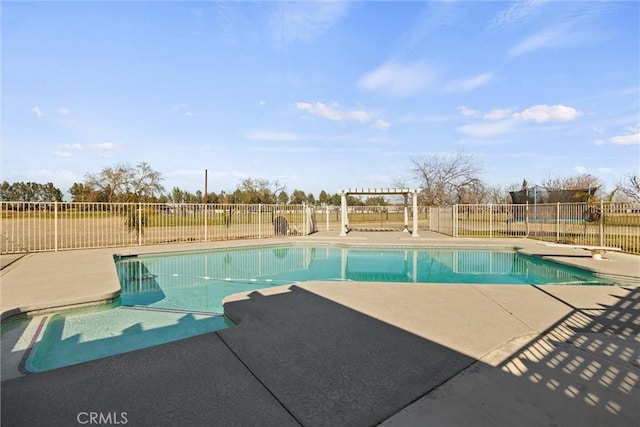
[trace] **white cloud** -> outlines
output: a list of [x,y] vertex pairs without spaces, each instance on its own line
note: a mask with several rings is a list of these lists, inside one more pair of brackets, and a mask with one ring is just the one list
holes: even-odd
[[312,103],[306,102],[298,102],[295,104],[297,109],[304,111],[311,115],[334,121],[344,122],[349,121],[364,123],[374,122],[371,127],[378,130],[387,130],[391,125],[389,122],[379,118],[374,120],[374,116],[369,112],[362,110],[344,110],[336,102],[329,105],[319,102]]
[[424,61],[413,63],[405,63],[387,62],[376,69],[364,75],[359,79],[358,83],[359,89],[400,97],[412,96],[424,91],[431,86],[437,73],[434,69],[428,66]]
[[615,136],[609,139],[609,142],[615,145],[629,145],[640,144],[640,132],[638,131],[633,132],[628,134],[623,135]]
[[501,120],[506,118],[510,115],[512,110],[510,109],[495,109],[486,114],[482,117],[486,120]]
[[44,114],[40,108],[39,106],[36,106],[31,109],[31,110],[34,114],[36,117],[41,118],[45,115]]
[[57,157],[66,158],[70,157],[72,155],[72,151],[81,150],[83,149],[82,145],[78,143],[74,143],[72,144],[61,144],[56,146],[56,151],[55,149],[54,153]]
[[566,26],[559,26],[561,27],[548,28],[530,36],[513,47],[508,52],[509,55],[513,57],[518,56],[546,47],[550,47],[558,45],[567,37],[566,31]]
[[372,126],[375,129],[381,130],[385,130],[389,128],[391,126],[388,122],[381,119],[377,119]]
[[305,43],[311,42],[319,37],[328,30],[345,14],[347,6],[346,2],[337,1],[311,2],[300,2],[280,2],[274,3],[275,11],[270,22],[270,26],[274,45],[278,48],[285,48],[289,45],[296,42]]
[[525,120],[534,121],[539,123],[551,121],[562,121],[560,122],[570,121],[575,119],[582,114],[582,113],[575,109],[575,108],[562,105],[546,105],[537,105],[528,108],[519,113],[514,113],[512,117],[518,120]]
[[484,73],[477,76],[462,80],[454,81],[449,83],[444,86],[443,90],[446,92],[464,92],[472,90],[484,85],[490,81],[493,77],[491,73]]
[[538,12],[541,6],[547,2],[547,0],[521,0],[510,4],[507,8],[500,11],[491,23],[490,27],[506,27],[527,22],[530,18]]
[[458,107],[460,114],[466,117],[471,117],[476,116],[480,113],[476,110],[475,110],[463,105]]
[[345,121],[350,120],[362,122],[367,122],[371,120],[371,116],[366,111],[360,110],[355,110],[347,111],[341,110],[337,103],[332,103],[330,106],[321,102],[310,103],[306,102],[297,102],[295,107],[312,115],[335,121]]
[[515,126],[515,122],[512,120],[505,120],[503,121],[485,122],[473,124],[465,125],[458,128],[458,131],[473,137],[490,137],[506,133],[512,131]]
[[600,167],[597,169],[599,173],[604,174],[610,174],[614,172],[614,169],[609,167]]
[[367,112],[360,110],[352,110],[354,111],[349,111],[345,112],[345,118],[349,120],[352,120],[362,122],[368,122],[371,120],[371,116]]
[[70,112],[67,108],[61,107],[57,109],[58,113],[58,114],[62,115],[66,115],[70,114]]
[[113,150],[117,149],[117,145],[113,143],[109,142],[103,142],[105,143],[101,143],[93,144],[89,146],[91,149],[100,151],[101,150]]
[[243,133],[245,138],[253,140],[280,141],[299,141],[304,138],[300,135],[295,133],[287,132],[278,132],[266,130],[250,130]]
[[553,27],[549,27],[530,36],[514,46],[508,52],[508,56],[515,57],[529,53],[533,51],[545,48],[567,47],[571,47],[583,45],[595,42],[600,37],[604,37],[593,30],[583,29],[577,29],[574,25],[563,23]]
[[82,150],[82,145],[77,143],[73,144],[64,144],[56,145],[56,149],[53,153],[57,156],[55,157],[60,157],[64,158],[71,157],[71,154],[73,151]]
[[[533,121],[539,123],[551,121],[570,121],[582,114],[576,109],[562,105],[536,105],[516,113],[511,113],[512,109],[495,109],[483,115],[484,121],[477,123],[470,124],[459,127],[458,131],[473,137],[490,137],[510,132],[516,128],[520,122]],[[480,116],[479,112],[463,106],[458,108],[462,114],[466,116]]]
[[110,158],[113,156],[113,152],[117,151],[120,147],[117,144],[110,142],[91,144],[87,146],[87,149],[98,152],[99,156],[105,158]]

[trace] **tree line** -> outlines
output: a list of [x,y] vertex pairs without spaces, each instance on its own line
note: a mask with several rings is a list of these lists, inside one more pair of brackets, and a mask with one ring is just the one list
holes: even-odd
[[11,184],[4,180],[0,186],[0,200],[7,201],[34,202],[59,202],[63,200],[63,193],[50,182],[44,184],[32,182],[15,182]]
[[[87,173],[83,182],[75,182],[69,190],[73,202],[141,202],[164,203],[295,204],[328,205],[341,205],[341,194],[330,194],[323,190],[316,197],[299,189],[287,193],[286,186],[277,181],[273,182],[262,178],[244,178],[233,191],[212,192],[205,194],[199,190],[194,193],[175,187],[168,191],[162,186],[163,177],[145,161],[134,166],[123,164],[107,167],[96,173]],[[483,168],[474,156],[464,153],[457,153],[449,156],[437,155],[411,158],[411,176],[398,179],[390,185],[399,188],[419,188],[418,202],[423,206],[437,206],[459,204],[510,203],[508,192],[527,188],[527,181],[505,187],[488,185],[481,178]],[[17,182],[10,184],[5,180],[0,186],[0,200],[7,201],[40,202],[63,201],[63,193],[51,183]],[[601,188],[600,181],[589,173],[561,178],[555,177],[544,180],[540,185],[550,190],[595,189]],[[640,202],[640,179],[637,173],[629,173],[609,194],[600,194],[599,198],[609,201],[622,200]],[[392,201],[382,196],[374,196],[363,199],[348,195],[348,204],[354,206],[364,205],[381,206],[403,202],[397,196]],[[408,184],[409,181],[417,183],[416,187]]]

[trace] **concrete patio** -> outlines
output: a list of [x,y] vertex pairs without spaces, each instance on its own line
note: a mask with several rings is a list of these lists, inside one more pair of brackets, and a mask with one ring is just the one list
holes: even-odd
[[2,331],[2,425],[76,425],[93,412],[128,425],[307,425],[389,426],[438,425],[639,425],[640,414],[640,257],[621,253],[606,253],[603,260],[594,260],[586,250],[547,246],[528,239],[454,239],[423,231],[417,239],[405,233],[350,233],[346,238],[325,232],[298,238],[204,243],[164,246],[120,248],[32,254],[12,259],[2,255],[1,305],[3,320],[15,314],[113,300],[120,290],[112,254],[139,254],[278,243],[336,243],[352,245],[437,246],[441,245],[519,247],[525,252],[620,278],[622,286],[537,286],[405,284],[340,282],[312,282],[229,296],[225,301],[225,313],[239,325],[208,334],[38,374],[21,375],[19,369],[28,349],[16,345],[28,331],[23,327]]

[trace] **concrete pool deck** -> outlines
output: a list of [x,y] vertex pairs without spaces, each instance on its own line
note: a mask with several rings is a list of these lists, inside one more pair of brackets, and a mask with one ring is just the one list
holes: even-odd
[[592,259],[589,251],[545,246],[537,241],[525,239],[454,239],[428,232],[415,239],[404,233],[353,233],[339,238],[336,232],[321,232],[308,237],[89,250],[30,254],[11,261],[4,255],[0,286],[2,319],[16,313],[106,300],[117,297],[119,287],[112,254],[139,254],[292,242],[397,245],[517,246],[526,252],[626,279],[623,286],[550,286],[436,285],[372,283],[312,282],[227,297],[225,311],[239,326],[192,338],[38,374],[14,377],[26,350],[15,345],[25,331],[18,328],[2,334],[2,425],[77,425],[94,412],[129,425],[517,425],[638,425],[640,418],[640,256],[608,252],[601,261]]

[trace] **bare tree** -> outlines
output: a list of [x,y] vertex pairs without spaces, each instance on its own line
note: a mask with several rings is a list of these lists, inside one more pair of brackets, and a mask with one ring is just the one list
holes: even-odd
[[238,188],[241,201],[235,201],[239,203],[255,204],[262,203],[268,204],[271,203],[275,203],[276,197],[270,188],[272,184],[266,179],[259,179],[247,178],[242,180]]
[[[415,188],[409,184],[409,179],[404,176],[399,176],[391,181],[391,186],[394,188],[406,189]],[[394,204],[398,204],[398,205],[409,202],[408,198],[402,195],[394,195],[390,196],[387,196],[387,199],[391,201]]]
[[162,178],[160,173],[152,169],[149,164],[145,162],[140,162],[128,175],[130,180],[127,186],[127,193],[133,194],[138,201],[147,201],[153,199],[157,193],[158,197],[165,190],[161,184]]
[[548,178],[543,181],[541,185],[551,190],[573,190],[596,189],[601,186],[599,179],[589,174],[582,174],[577,176],[565,177],[560,177]]
[[618,185],[618,190],[627,198],[631,200],[636,202],[640,202],[640,176],[636,173],[628,173]]
[[126,179],[126,171],[127,167],[121,164],[113,167],[107,167],[96,173],[89,173],[85,174],[85,181],[84,185],[90,192],[94,194],[93,201],[115,202],[124,189],[124,182]]
[[115,202],[130,202],[147,201],[151,200],[156,196],[161,195],[164,189],[160,183],[162,178],[160,173],[152,169],[145,161],[133,167],[125,164],[118,164],[112,167],[107,167],[103,169],[98,173],[86,173],[84,187],[93,194],[96,201]]
[[[547,202],[551,203],[556,202],[587,202],[596,200],[596,194],[602,186],[600,180],[594,176],[589,174],[575,175],[577,176],[548,178],[542,182],[542,186],[549,190],[549,197]],[[570,201],[566,199],[570,197]]]
[[484,185],[479,176],[482,172],[482,168],[471,155],[460,152],[450,156],[440,155],[412,158],[411,161],[413,166],[412,170],[422,189],[422,203],[435,206],[459,203],[477,203],[484,191]]
[[507,199],[507,191],[498,185],[499,186],[487,186],[485,189],[485,196],[482,203],[488,203],[499,204],[506,203]]

